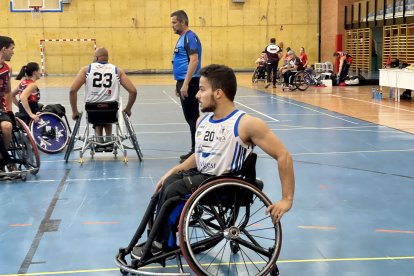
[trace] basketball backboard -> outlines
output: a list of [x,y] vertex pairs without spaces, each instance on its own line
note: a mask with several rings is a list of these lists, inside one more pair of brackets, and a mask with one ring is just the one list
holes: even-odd
[[62,0],[10,0],[10,11],[13,12],[32,12],[32,8],[29,8],[35,6],[40,6],[40,12],[62,12],[63,10],[62,4]]

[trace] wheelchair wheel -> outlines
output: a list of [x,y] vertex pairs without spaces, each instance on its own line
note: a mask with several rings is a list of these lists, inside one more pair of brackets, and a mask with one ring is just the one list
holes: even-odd
[[20,119],[16,117],[16,123],[19,131],[14,134],[16,138],[16,142],[17,154],[19,159],[23,160],[22,164],[29,172],[33,174],[37,174],[39,170],[40,166],[40,159],[36,144],[26,124]]
[[66,125],[60,117],[53,113],[48,112],[40,113],[40,118],[39,122],[31,121],[30,126],[31,132],[38,147],[42,151],[48,153],[55,153],[59,152],[64,149],[67,143],[69,138]]
[[236,275],[240,274],[253,275],[268,275],[275,266],[281,249],[281,223],[273,224],[271,217],[264,213],[271,202],[261,191],[252,185],[242,180],[233,178],[221,178],[210,182],[199,188],[187,201],[181,214],[179,228],[179,235],[181,252],[192,270],[198,275]]
[[143,155],[140,147],[134,130],[128,115],[124,112],[122,112],[124,121],[125,121],[126,126],[128,133],[128,135],[134,148],[136,152],[140,162],[142,161]]
[[294,84],[298,90],[299,89],[301,91],[305,91],[309,86],[310,82],[310,78],[309,74],[303,71],[299,71],[295,76],[294,80]]
[[64,158],[65,162],[68,162],[69,157],[74,147],[77,134],[78,134],[79,129],[83,113],[81,111],[73,129],[73,131],[69,140],[65,154]]
[[252,78],[252,83],[257,83],[258,78],[258,74],[259,70],[257,67],[253,73]]

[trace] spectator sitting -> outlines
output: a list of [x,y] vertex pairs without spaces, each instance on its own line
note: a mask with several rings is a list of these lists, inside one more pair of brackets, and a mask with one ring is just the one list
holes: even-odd
[[258,70],[258,74],[257,75],[258,79],[265,79],[265,74],[267,62],[267,56],[265,52],[263,50],[260,56],[255,62],[257,65]]
[[305,51],[304,47],[301,47],[300,50],[300,55],[299,57],[302,63],[304,68],[307,68],[308,62],[308,58],[306,53],[305,52]]

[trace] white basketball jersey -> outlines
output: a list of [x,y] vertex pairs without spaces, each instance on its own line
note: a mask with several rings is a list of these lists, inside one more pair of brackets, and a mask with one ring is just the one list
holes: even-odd
[[239,171],[242,167],[244,161],[253,149],[253,146],[245,144],[238,135],[238,126],[240,118],[246,113],[236,109],[224,119],[216,120],[213,119],[213,113],[205,115],[201,120],[196,131],[196,138],[195,156],[198,170],[202,173],[214,175],[220,175]]
[[100,102],[119,101],[120,89],[120,79],[118,75],[118,70],[116,66],[112,64],[108,63],[95,62],[89,65],[87,75],[86,73],[85,96],[85,102],[91,102],[89,103]]

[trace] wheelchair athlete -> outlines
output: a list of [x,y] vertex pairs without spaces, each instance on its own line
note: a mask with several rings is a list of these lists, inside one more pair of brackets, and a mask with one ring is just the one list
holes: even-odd
[[[278,162],[278,168],[282,189],[282,198],[268,207],[267,211],[271,215],[273,222],[277,222],[292,207],[294,191],[294,175],[292,158],[288,151],[277,137],[268,127],[263,120],[246,114],[235,107],[234,100],[237,88],[237,81],[233,70],[226,66],[213,64],[200,69],[200,81],[199,90],[196,97],[200,103],[201,111],[207,113],[204,117],[200,117],[197,122],[195,153],[182,163],[168,170],[157,184],[156,189],[158,200],[156,221],[163,220],[159,223],[163,226],[157,234],[151,246],[151,255],[157,255],[171,250],[176,246],[174,229],[178,223],[170,221],[170,217],[160,215],[160,209],[167,200],[178,196],[184,198],[196,190],[203,181],[211,177],[235,173],[240,170],[247,157],[252,151],[254,146],[258,146]],[[134,258],[139,259],[144,255],[143,246],[135,246],[131,253]],[[170,213],[178,206],[170,206],[166,213]]]
[[[75,121],[79,116],[79,112],[77,108],[77,93],[84,83],[85,85],[85,101],[86,105],[101,103],[119,102],[120,90],[120,84],[126,89],[129,94],[128,102],[124,110],[129,117],[131,114],[131,109],[136,99],[137,91],[133,84],[122,69],[116,67],[116,66],[107,62],[109,57],[107,48],[98,48],[94,54],[93,63],[88,66],[81,68],[70,89],[70,102],[72,109],[72,117]],[[103,140],[103,129],[105,129],[106,138],[112,136],[112,124],[96,124],[94,125],[96,136],[100,139],[98,143],[106,143]],[[112,152],[112,144],[105,147],[98,144],[94,150],[98,152],[107,151]]]
[[284,79],[284,88],[292,87],[293,85],[294,77],[298,70],[299,71],[304,70],[304,69],[303,65],[299,57],[296,56],[294,51],[292,50],[288,51],[289,56],[289,60],[288,64],[285,65],[282,70],[282,74]]
[[16,168],[15,164],[10,164],[11,160],[10,156],[7,151],[8,148],[12,139],[12,127],[13,129],[12,121],[7,112],[11,112],[12,103],[11,94],[11,85],[10,83],[11,69],[5,61],[10,61],[14,53],[14,41],[9,37],[4,36],[0,36],[0,128],[2,139],[0,142],[0,172],[2,172],[6,164],[8,164],[8,170],[13,172]]
[[[39,64],[35,62],[29,62],[28,64],[22,67],[19,73],[16,78],[16,80],[21,80],[20,84],[12,91],[12,97],[13,103],[19,108],[19,112],[15,115],[21,119],[28,125],[31,120],[38,122],[39,120],[40,105],[39,104],[40,96],[40,92],[36,82],[41,76]],[[19,99],[15,98],[18,94]]]

